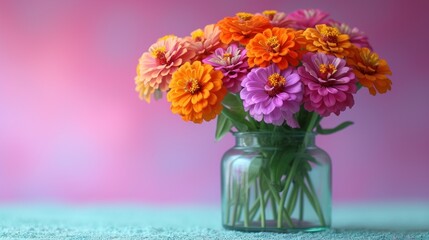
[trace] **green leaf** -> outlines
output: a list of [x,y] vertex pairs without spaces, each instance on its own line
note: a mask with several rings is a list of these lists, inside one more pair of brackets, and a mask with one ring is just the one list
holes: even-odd
[[320,163],[311,155],[307,153],[303,152],[304,153],[299,153],[297,154],[297,158],[298,158],[302,161],[308,161],[318,165],[320,165]]
[[228,93],[224,98],[222,104],[227,107],[232,108],[242,108],[242,102],[237,95],[230,93]]
[[215,135],[216,140],[220,140],[224,135],[228,133],[233,125],[231,121],[222,114],[219,114],[217,118],[216,132]]
[[320,123],[317,127],[316,131],[320,134],[325,135],[334,133],[344,129],[349,126],[353,124],[353,122],[349,121],[348,121],[341,123],[341,124],[334,128],[327,129],[323,129],[320,125]]
[[291,152],[284,152],[279,159],[276,166],[276,173],[277,173],[276,177],[281,178],[282,175],[287,175],[287,169],[288,171],[291,167],[291,162],[295,156],[295,153]]
[[251,182],[259,176],[263,162],[263,160],[261,156],[257,156],[252,159],[250,165],[249,164],[248,175],[249,173],[248,178],[249,183]]
[[221,113],[222,114],[231,121],[233,125],[237,128],[238,131],[242,132],[247,131],[249,127],[246,123],[247,123],[247,119],[246,121],[245,117],[238,113],[227,108],[224,108]]

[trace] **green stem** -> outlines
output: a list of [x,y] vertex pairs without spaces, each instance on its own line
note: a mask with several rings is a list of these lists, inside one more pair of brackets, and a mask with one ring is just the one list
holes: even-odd
[[260,203],[260,197],[258,197],[255,201],[250,209],[249,214],[249,218],[252,222],[254,218],[255,217],[258,210],[258,208],[260,204],[259,201]]
[[271,195],[271,205],[273,214],[273,218],[276,219],[277,219],[278,214],[277,211],[277,201],[276,203],[275,198],[272,192],[271,191],[270,197]]
[[255,178],[254,185],[255,198],[254,201],[249,213],[250,217],[249,216],[250,221],[254,221],[253,220],[256,215],[258,209],[257,209],[258,207],[261,195],[259,194],[258,187],[258,182]]
[[[282,194],[278,207],[278,212],[277,227],[280,228],[282,227],[283,216],[282,212],[284,209],[285,200],[288,193],[292,178],[294,177],[296,170],[299,164],[298,162],[299,160],[298,159],[294,159],[291,169],[287,177],[285,185],[283,189]],[[290,226],[290,227],[294,227],[293,226],[291,219],[289,219],[291,218],[287,219]]]
[[298,195],[298,191],[299,189],[296,183],[294,183],[290,198],[289,196],[289,200],[287,206],[286,211],[289,216],[291,216],[296,205]]
[[[231,178],[232,172],[233,171],[229,171],[228,180],[227,184],[226,185],[228,186],[226,190],[227,196],[226,195],[227,201],[226,217],[225,222],[227,224],[229,224],[230,218],[230,211],[232,200],[232,196],[231,192],[234,187],[234,185],[235,184],[231,183],[232,177]],[[231,186],[232,184],[232,188]]]
[[262,193],[262,186],[261,177],[259,180],[259,191],[261,196],[260,201],[260,207],[261,215],[260,213],[261,221],[261,227],[264,228],[265,228],[266,224],[265,215],[265,206],[264,195],[262,195],[263,191]]
[[299,213],[299,220],[302,221],[303,221],[304,209],[304,196],[303,187],[301,187],[300,190],[300,202],[299,207],[300,205],[299,210],[300,210]]
[[243,175],[243,179],[245,183],[245,189],[244,204],[244,225],[245,227],[249,227],[249,195],[250,188],[249,190],[248,180],[246,176],[247,175]]
[[238,184],[236,184],[237,188],[236,191],[233,191],[236,193],[236,197],[234,203],[235,203],[234,206],[233,214],[232,219],[232,226],[235,226],[237,219],[238,210],[240,194],[240,185]]
[[[278,193],[276,189],[270,184],[268,184],[268,187],[270,191],[272,196],[274,197],[275,201],[276,204],[278,208],[277,212],[278,212],[279,214],[280,210],[283,216],[286,220],[288,224],[292,227],[293,227],[293,225],[292,221],[290,217],[285,211],[285,209],[281,206],[279,205],[281,200],[279,196],[277,195]],[[264,175],[263,175],[265,180],[268,181],[270,180]],[[277,215],[277,220],[279,217],[279,215]]]
[[311,197],[312,201],[310,201],[312,204],[315,210],[322,225],[325,226],[325,220],[323,212],[320,205],[319,198],[318,200],[313,184],[307,172],[305,175],[305,177],[310,188],[311,189],[306,189],[310,191],[307,193],[311,195]]

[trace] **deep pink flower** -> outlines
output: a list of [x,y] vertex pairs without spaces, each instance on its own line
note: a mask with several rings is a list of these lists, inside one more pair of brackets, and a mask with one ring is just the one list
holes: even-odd
[[254,68],[244,79],[242,83],[243,88],[240,93],[240,96],[243,101],[244,108],[256,121],[262,121],[276,125],[281,125],[285,122],[292,128],[300,127],[293,115],[300,110],[300,106],[303,96],[300,78],[295,68],[291,67],[281,71],[279,69],[275,64],[273,64],[265,68]]
[[304,30],[307,28],[314,28],[316,25],[321,24],[327,24],[331,21],[328,19],[329,15],[329,14],[322,11],[318,9],[302,9],[294,12],[288,15],[287,15],[286,19],[292,21],[291,27],[296,29],[299,30]]
[[249,71],[248,66],[247,60],[246,49],[242,47],[239,47],[235,44],[231,44],[226,50],[222,48],[218,48],[214,53],[203,60],[204,63],[212,65],[216,70],[220,70],[224,76],[223,81],[224,85],[227,89],[233,93],[238,93],[241,89],[241,82],[248,72]]
[[321,53],[306,53],[303,57],[303,65],[298,70],[299,74],[304,85],[304,106],[306,110],[316,112],[322,116],[326,117],[333,113],[338,115],[348,107],[351,108],[354,104],[354,99],[352,94],[356,93],[357,89],[355,76],[353,72],[352,68],[346,66],[346,61],[343,59]]
[[367,48],[371,50],[372,50],[372,48],[369,43],[368,38],[365,34],[357,28],[356,27],[352,28],[348,25],[344,23],[340,23],[335,21],[331,21],[329,25],[336,28],[343,34],[347,34],[350,38],[350,42],[360,48],[366,47]]

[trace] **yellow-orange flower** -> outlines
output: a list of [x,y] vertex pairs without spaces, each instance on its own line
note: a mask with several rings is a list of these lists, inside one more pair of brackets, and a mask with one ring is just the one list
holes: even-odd
[[391,86],[392,82],[387,76],[392,74],[392,73],[387,63],[384,59],[379,59],[378,55],[367,48],[353,48],[352,53],[352,57],[348,58],[347,61],[348,65],[352,67],[357,78],[360,84],[368,89],[371,95],[376,95],[377,92],[381,94],[391,90]]
[[192,121],[195,123],[200,123],[214,119],[222,110],[222,101],[227,92],[226,88],[222,85],[222,79],[223,75],[221,71],[214,70],[211,65],[201,63],[200,61],[195,61],[191,64],[188,62],[183,65],[173,74],[172,79],[169,85],[170,90],[167,95],[167,99],[171,104],[171,108],[172,112],[178,114],[186,121]]
[[272,27],[271,23],[266,17],[243,12],[239,12],[233,17],[227,17],[219,21],[217,24],[221,31],[220,39],[223,43],[228,44],[234,41],[238,42],[241,44],[246,45],[249,41],[252,38],[258,33],[262,32],[266,29]]
[[281,69],[286,69],[289,65],[297,66],[301,57],[301,41],[299,41],[300,34],[301,33],[289,28],[278,28],[276,27],[272,29],[267,29],[250,40],[246,47],[248,59],[248,63],[250,67],[258,66],[263,67],[267,67],[269,64],[274,63]]
[[342,34],[337,28],[328,26],[325,24],[320,24],[313,28],[307,28],[303,33],[303,34],[307,41],[306,49],[311,52],[318,52],[322,53],[335,55],[336,57],[343,58],[349,55],[349,51],[352,46],[350,42],[350,37],[346,34]]

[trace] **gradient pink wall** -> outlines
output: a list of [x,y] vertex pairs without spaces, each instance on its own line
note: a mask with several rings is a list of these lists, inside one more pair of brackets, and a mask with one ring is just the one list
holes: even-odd
[[261,0],[171,1],[163,0],[143,1],[27,0],[1,0],[0,5],[0,202],[38,202],[43,201],[82,202],[109,201],[170,202],[219,202],[219,164],[222,154],[234,143],[231,135],[219,143],[214,141],[215,122],[199,125],[182,122],[179,117],[171,114],[165,100],[148,104],[139,100],[134,88],[135,66],[140,55],[160,36],[173,33],[183,37],[198,28],[240,11],[258,12],[267,9],[276,9],[288,12],[301,8],[320,8],[331,13],[333,18],[358,27],[367,33],[376,51],[389,62],[393,72],[393,92],[372,98],[365,90],[358,94],[355,107],[340,116],[323,120],[326,127],[346,120],[355,121],[355,126],[335,135],[319,137],[318,144],[330,153],[334,167],[334,200],[340,201],[394,199],[429,199],[429,142],[429,121],[427,62],[429,35],[427,30],[429,1],[384,0],[346,1]]

